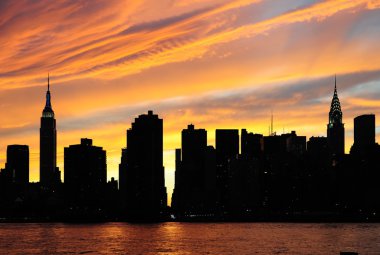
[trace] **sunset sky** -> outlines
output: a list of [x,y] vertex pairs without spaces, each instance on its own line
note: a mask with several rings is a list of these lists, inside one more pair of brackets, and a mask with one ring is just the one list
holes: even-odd
[[[207,128],[209,145],[214,145],[215,128],[245,128],[256,133],[268,134],[271,111],[274,115],[274,128],[279,134],[296,130],[298,135],[325,136],[328,113],[333,92],[335,73],[346,130],[346,152],[349,152],[353,139],[353,117],[372,112],[380,119],[380,0],[364,1],[260,0],[130,0],[34,1],[23,0],[13,1],[1,0],[0,8],[0,168],[4,167],[6,159],[6,147],[10,144],[27,144],[30,148],[30,181],[39,181],[39,128],[41,114],[44,106],[48,71],[50,75],[52,104],[57,119],[58,165],[63,172],[63,148],[71,144],[78,144],[83,137],[93,138],[94,145],[103,147],[107,152],[108,178],[118,178],[121,148],[126,146],[126,131],[136,116],[151,110],[164,119],[164,161],[169,199],[174,185],[174,149],[181,146],[180,132],[192,122],[196,128]],[[377,119],[377,141],[380,141],[380,125]]]

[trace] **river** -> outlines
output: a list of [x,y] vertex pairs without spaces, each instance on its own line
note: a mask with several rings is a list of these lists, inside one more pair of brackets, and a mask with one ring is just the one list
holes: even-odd
[[120,223],[86,224],[43,223],[0,223],[0,254],[7,254],[290,254],[338,254],[342,251],[355,251],[361,254],[380,254],[380,224],[364,224],[330,223],[326,224],[272,223],[187,223],[170,222],[155,224],[138,224]]

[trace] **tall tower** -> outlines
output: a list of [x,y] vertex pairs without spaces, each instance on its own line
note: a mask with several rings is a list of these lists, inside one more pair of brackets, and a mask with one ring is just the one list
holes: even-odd
[[350,153],[367,153],[365,152],[376,144],[376,134],[375,115],[373,114],[366,114],[364,115],[358,116],[354,118],[354,143],[352,147]]
[[329,115],[329,122],[327,125],[327,134],[329,151],[332,156],[339,156],[344,154],[345,150],[345,137],[344,124],[342,121],[342,112],[340,102],[338,96],[336,84],[336,75],[335,78],[335,83],[334,92],[331,104]]
[[163,120],[158,117],[159,116],[148,110],[148,114],[143,114],[136,118],[131,128],[127,130],[127,155],[124,167],[121,171],[126,171],[121,175],[124,180],[120,180],[120,190],[124,192],[126,208],[127,217],[133,220],[158,220],[166,208],[167,204],[167,196],[164,177],[163,154]]
[[54,112],[51,105],[50,85],[49,80],[49,74],[48,76],[48,89],[46,93],[46,103],[42,113],[41,121],[40,134],[40,182],[42,186],[47,187],[53,187],[56,182],[60,180],[59,172],[56,166],[56,121],[54,117]]

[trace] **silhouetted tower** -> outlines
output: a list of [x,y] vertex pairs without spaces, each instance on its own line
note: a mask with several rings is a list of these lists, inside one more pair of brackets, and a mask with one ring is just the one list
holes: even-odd
[[146,114],[140,115],[135,121],[127,132],[127,148],[126,167],[124,176],[125,180],[119,182],[125,184],[127,214],[131,219],[152,220],[157,219],[167,206],[167,197],[165,183],[163,161],[163,120],[159,118],[151,110]]
[[236,158],[239,153],[239,134],[237,129],[218,129],[217,128],[215,137],[216,151],[217,163],[218,165],[223,164],[232,159]]
[[216,161],[217,167],[216,171],[217,179],[217,186],[219,191],[220,199],[220,204],[222,208],[225,208],[227,202],[228,182],[229,184],[228,175],[230,163],[233,159],[236,159],[239,153],[239,133],[237,129],[217,129],[215,134],[216,156]]
[[375,140],[376,134],[375,129],[375,115],[373,114],[368,114],[364,115],[358,116],[354,118],[354,146],[362,147],[366,147],[375,144]]
[[255,158],[257,158],[261,156],[263,152],[263,135],[259,134],[248,133],[246,129],[242,129],[241,132],[241,152],[242,156],[250,159]]
[[339,156],[344,154],[345,150],[345,134],[344,125],[342,121],[342,112],[340,102],[338,96],[336,84],[336,76],[335,79],[335,83],[334,92],[331,104],[329,115],[329,122],[327,125],[327,132],[328,144],[331,156]]
[[193,125],[188,125],[187,129],[182,130],[182,150],[176,149],[176,171],[175,176],[176,180],[173,198],[176,200],[172,204],[175,211],[184,214],[199,214],[209,212],[215,209],[216,190],[215,189],[216,178],[215,169],[215,154],[214,149],[207,146],[207,131],[204,129],[195,129]]
[[52,110],[51,101],[49,77],[48,75],[48,89],[46,93],[46,103],[42,113],[41,121],[40,134],[40,181],[42,186],[47,187],[53,187],[56,183],[60,182],[60,174],[58,169],[56,166],[56,149],[57,145],[56,128],[56,122],[53,109]]
[[5,169],[7,181],[13,183],[25,185],[29,183],[29,147],[26,145],[7,145],[7,161]]
[[120,203],[122,208],[125,209],[126,205],[126,178],[125,173],[126,175],[127,161],[127,148],[122,148],[121,157],[121,161],[119,165],[119,185],[120,199]]
[[64,171],[65,191],[66,202],[70,205],[75,205],[75,208],[86,207],[99,208],[104,200],[104,194],[107,181],[106,151],[102,147],[92,146],[92,139],[82,138],[80,144],[72,145],[64,148]]

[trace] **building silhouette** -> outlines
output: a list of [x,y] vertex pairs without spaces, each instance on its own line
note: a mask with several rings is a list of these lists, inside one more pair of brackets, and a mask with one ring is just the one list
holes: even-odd
[[29,182],[29,147],[26,145],[7,145],[7,160],[4,171],[4,177],[8,183],[12,183],[22,185],[27,185]]
[[228,185],[229,181],[228,179],[228,175],[230,164],[232,160],[237,158],[239,153],[239,133],[238,129],[216,129],[215,134],[216,163],[217,186],[218,190],[219,198],[219,204],[222,209],[226,208],[227,204],[228,196]]
[[335,79],[335,83],[334,92],[329,113],[329,122],[327,125],[327,132],[328,144],[331,156],[338,157],[344,155],[345,151],[345,133],[344,124],[342,121],[343,114],[341,109],[341,105],[339,99],[337,91],[336,82],[336,76]]
[[148,111],[148,114],[143,114],[136,118],[131,128],[127,130],[127,152],[125,163],[120,165],[125,169],[120,169],[122,180],[120,180],[120,188],[125,193],[120,195],[125,199],[125,212],[128,218],[132,220],[155,220],[159,219],[166,208],[167,204],[167,196],[165,182],[163,160],[163,120],[151,111]]
[[121,162],[119,165],[119,176],[118,189],[120,194],[119,199],[121,201],[119,201],[121,208],[122,211],[125,211],[126,207],[127,199],[127,186],[126,182],[127,182],[126,178],[127,160],[127,148],[122,148],[121,158]]
[[283,134],[281,135],[286,137],[286,151],[292,154],[297,156],[301,156],[306,153],[306,136],[299,136],[295,133],[297,132],[292,130],[290,134]]
[[325,211],[332,210],[334,203],[332,194],[334,194],[335,183],[335,172],[331,167],[331,160],[327,137],[311,137],[307,143],[307,153],[305,159],[305,173],[304,182],[305,188],[303,196],[305,201],[305,207],[311,210],[318,210]]
[[240,154],[237,157],[230,160],[228,168],[228,175],[227,188],[223,213],[231,217],[239,218],[252,213],[259,207],[260,191],[259,181],[260,159],[256,158],[247,157]]
[[207,215],[212,213],[215,211],[216,203],[216,174],[215,149],[211,146],[207,146],[207,131],[204,129],[195,129],[194,125],[190,124],[187,129],[182,130],[182,145],[181,149],[176,149],[176,166],[175,179],[176,181],[172,201],[173,210],[180,216],[199,215]]
[[80,144],[68,146],[64,148],[64,174],[65,196],[67,204],[72,206],[74,205],[80,208],[81,211],[84,206],[96,209],[100,207],[104,201],[104,197],[103,197],[107,181],[107,175],[106,152],[102,147],[92,146],[92,139],[82,138]]
[[325,157],[327,156],[329,151],[327,137],[316,137],[312,136],[307,143],[307,152],[314,157],[318,157],[317,158],[321,157]]
[[262,134],[258,134],[248,133],[246,129],[242,129],[241,132],[241,153],[243,157],[252,158],[257,158],[261,156],[264,150],[264,143],[263,136]]
[[263,137],[263,141],[264,147],[263,145],[265,155],[280,154],[285,153],[287,150],[286,137],[281,135],[279,135],[273,134],[275,135],[265,136]]
[[50,87],[49,76],[48,77],[48,89],[46,93],[46,101],[45,106],[42,113],[40,131],[40,182],[43,187],[51,188],[57,185],[60,181],[60,172],[57,166],[56,154],[57,148],[57,141],[56,122],[54,112],[52,108],[51,101]]
[[354,118],[354,143],[351,149],[351,153],[359,152],[367,149],[375,144],[376,131],[374,130],[376,129],[375,124],[375,115],[373,114],[368,114],[364,115],[358,116]]

